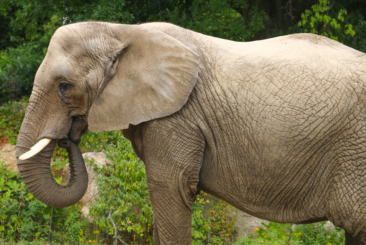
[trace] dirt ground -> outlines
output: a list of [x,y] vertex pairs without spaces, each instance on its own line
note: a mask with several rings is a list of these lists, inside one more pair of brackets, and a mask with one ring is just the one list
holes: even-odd
[[15,153],[16,147],[13,145],[7,143],[1,146],[0,147],[0,162],[3,161],[5,165],[8,170],[17,171],[18,171],[16,161]]

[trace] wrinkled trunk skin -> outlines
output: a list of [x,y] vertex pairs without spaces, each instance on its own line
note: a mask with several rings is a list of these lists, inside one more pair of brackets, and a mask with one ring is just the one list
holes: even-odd
[[[38,199],[49,206],[58,208],[65,207],[72,205],[79,201],[86,192],[88,184],[88,177],[84,161],[81,154],[80,150],[77,145],[68,139],[63,139],[58,141],[59,146],[67,149],[69,155],[70,169],[70,179],[67,186],[62,186],[56,183],[52,175],[50,165],[51,158],[56,144],[56,140],[52,140],[50,144],[38,154],[26,160],[21,160],[17,159],[18,169],[23,180],[30,192]],[[17,158],[30,149],[33,145],[25,144],[29,139],[26,134],[20,133],[17,144],[17,150],[16,154]],[[25,148],[24,145],[28,145]]]

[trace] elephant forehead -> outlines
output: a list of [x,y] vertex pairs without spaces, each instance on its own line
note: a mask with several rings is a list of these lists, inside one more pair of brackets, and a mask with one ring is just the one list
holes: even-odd
[[[36,85],[54,84],[56,82],[62,80],[73,81],[77,81],[80,76],[83,76],[85,73],[77,63],[75,60],[67,56],[61,55],[58,56],[54,54],[52,55],[48,53],[42,63],[37,72],[34,83]],[[80,67],[78,70],[74,68]]]

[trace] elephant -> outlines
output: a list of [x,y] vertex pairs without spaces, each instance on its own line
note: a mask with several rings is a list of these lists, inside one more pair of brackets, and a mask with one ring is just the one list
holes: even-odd
[[[36,74],[33,89],[17,141],[17,166],[27,187],[39,200],[52,207],[65,207],[77,202],[85,192],[87,180],[85,167],[77,146],[83,134],[88,130],[95,132],[123,130],[124,136],[130,140],[135,151],[145,164],[148,187],[154,213],[153,236],[154,244],[191,244],[191,226],[192,204],[201,190],[226,201],[235,207],[254,216],[270,221],[303,224],[328,220],[346,231],[346,244],[366,244],[366,96],[366,55],[326,37],[306,33],[287,35],[259,41],[237,42],[204,35],[169,23],[156,22],[133,25],[90,21],[70,24],[57,29],[50,42],[47,53]],[[71,181],[67,186],[60,186],[53,180],[50,169],[50,159],[57,142],[70,151]]]

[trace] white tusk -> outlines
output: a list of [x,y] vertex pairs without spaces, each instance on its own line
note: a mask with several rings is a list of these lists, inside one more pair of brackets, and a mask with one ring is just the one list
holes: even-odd
[[28,159],[33,156],[37,154],[45,148],[52,140],[53,139],[45,138],[41,140],[36,144],[27,152],[23,154],[19,157],[20,160],[24,160]]

